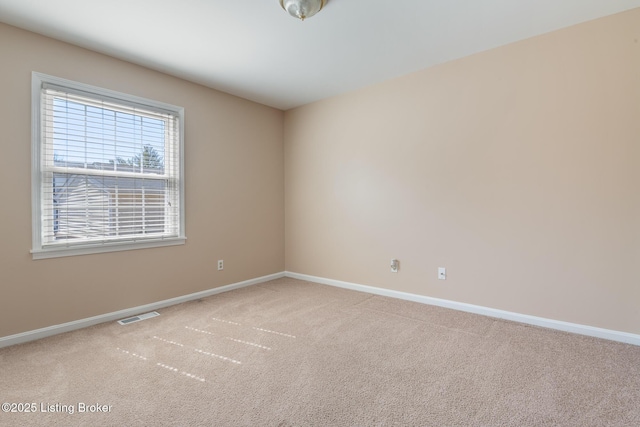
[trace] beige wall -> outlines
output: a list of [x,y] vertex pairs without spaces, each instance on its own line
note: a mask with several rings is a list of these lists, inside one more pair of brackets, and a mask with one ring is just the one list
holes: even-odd
[[[286,270],[296,272],[639,334],[640,322],[640,8],[441,65],[350,94],[326,100],[285,112],[285,198]],[[389,262],[394,257],[401,261],[400,274],[389,273]],[[447,267],[447,281],[436,280],[438,266]]]
[[[263,106],[83,49],[0,24],[0,121],[2,125],[0,167],[0,193],[2,197],[0,228],[0,337],[141,305],[283,271],[284,253],[283,112]],[[185,107],[186,230],[188,241],[182,246],[33,261],[29,253],[31,246],[30,127],[31,71],[40,72]],[[215,264],[216,259],[225,259],[225,271],[217,272]]]

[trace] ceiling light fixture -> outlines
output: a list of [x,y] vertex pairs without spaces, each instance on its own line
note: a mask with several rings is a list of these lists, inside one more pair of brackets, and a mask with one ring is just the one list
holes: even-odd
[[283,9],[287,11],[290,15],[299,19],[303,21],[308,18],[314,15],[322,9],[326,2],[326,0],[280,0],[280,3]]

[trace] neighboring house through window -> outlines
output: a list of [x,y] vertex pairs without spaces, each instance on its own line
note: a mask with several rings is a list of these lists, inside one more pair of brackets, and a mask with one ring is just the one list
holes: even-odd
[[170,105],[33,72],[33,134],[32,149],[33,259],[170,245],[184,243],[183,153],[183,108]]

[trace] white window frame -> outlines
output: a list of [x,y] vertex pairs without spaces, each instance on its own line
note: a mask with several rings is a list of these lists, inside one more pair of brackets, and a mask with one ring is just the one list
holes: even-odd
[[[31,252],[33,260],[40,259],[110,252],[168,246],[184,244],[186,240],[185,229],[184,176],[184,108],[169,104],[56,77],[32,71],[32,162],[31,166],[32,176],[32,247]],[[130,105],[143,106],[151,111],[168,112],[178,118],[179,151],[178,168],[179,215],[177,237],[166,237],[135,239],[130,240],[78,243],[67,245],[43,245],[42,233],[45,226],[42,219],[43,206],[46,202],[43,198],[44,185],[42,166],[44,162],[51,162],[52,159],[42,159],[43,134],[41,129],[43,121],[41,105],[42,101],[42,87],[47,84],[55,85],[76,93],[84,93],[94,98],[118,102],[124,105]]]

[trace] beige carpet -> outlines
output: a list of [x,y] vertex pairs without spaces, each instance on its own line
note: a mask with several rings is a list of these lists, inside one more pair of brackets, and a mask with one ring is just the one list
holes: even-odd
[[[0,413],[0,425],[121,426],[177,425],[213,426],[640,426],[640,347],[542,329],[424,305],[289,279],[278,280],[163,309],[159,317],[124,326],[113,322],[0,350],[0,402],[35,403],[35,413]],[[95,405],[110,405],[110,412],[78,412],[96,409]]]

